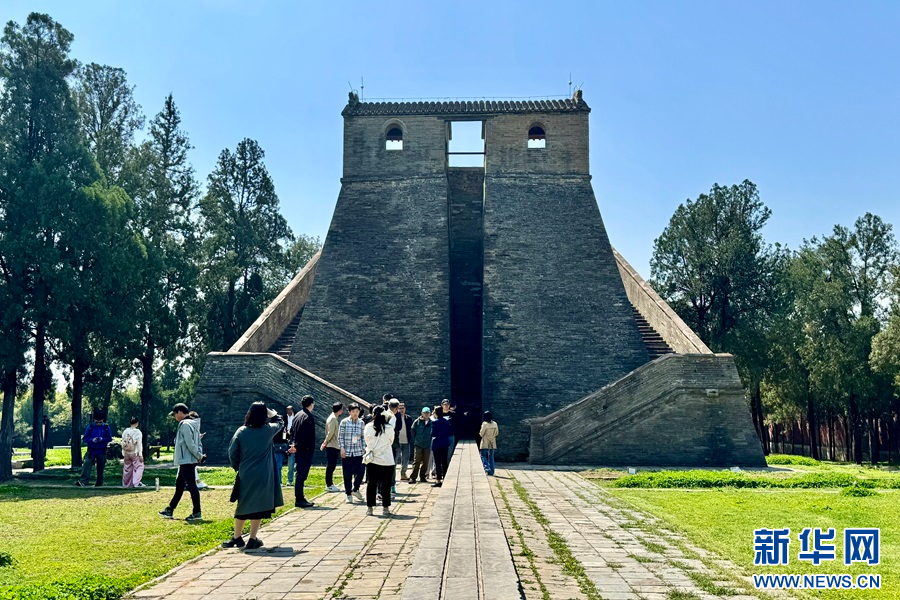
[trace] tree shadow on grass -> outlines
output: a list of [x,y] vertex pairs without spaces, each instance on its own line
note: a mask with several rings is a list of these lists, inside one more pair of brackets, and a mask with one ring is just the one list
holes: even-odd
[[60,483],[32,484],[14,483],[0,484],[0,502],[14,502],[22,500],[41,499],[73,499],[140,493],[147,491],[153,491],[153,488],[135,488],[127,489],[111,486],[94,487],[93,485],[83,488],[77,487],[73,484]]

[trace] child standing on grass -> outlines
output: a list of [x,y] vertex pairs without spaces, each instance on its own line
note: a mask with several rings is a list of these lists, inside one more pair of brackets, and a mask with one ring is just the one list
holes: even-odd
[[139,428],[139,419],[133,416],[130,421],[130,427],[124,430],[122,435],[123,465],[122,486],[126,488],[141,487],[145,487],[141,480],[144,469],[144,463],[142,449],[142,433]]

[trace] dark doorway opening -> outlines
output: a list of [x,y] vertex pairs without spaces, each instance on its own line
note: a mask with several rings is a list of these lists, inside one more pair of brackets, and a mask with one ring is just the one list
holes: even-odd
[[482,411],[482,352],[483,238],[484,167],[448,167],[448,204],[450,303],[451,402],[456,406],[456,430],[461,437],[475,437],[480,426]]

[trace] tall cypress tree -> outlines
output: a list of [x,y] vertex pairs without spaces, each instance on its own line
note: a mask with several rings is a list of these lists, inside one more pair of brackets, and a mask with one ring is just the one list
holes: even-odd
[[208,306],[206,322],[206,343],[208,350],[227,350],[261,313],[267,298],[263,278],[267,273],[276,271],[273,266],[284,265],[287,259],[286,245],[293,237],[285,219],[279,212],[279,200],[275,192],[274,184],[263,162],[264,152],[257,142],[251,139],[243,139],[234,152],[226,149],[221,152],[215,169],[209,177],[209,190],[200,203],[202,242],[202,266],[201,284],[204,300]]
[[[147,255],[140,286],[142,294],[135,317],[140,337],[137,358],[141,366],[141,423],[150,423],[150,408],[154,392],[154,367],[157,360],[176,351],[178,342],[186,335],[188,324],[186,301],[195,291],[196,268],[192,251],[195,245],[196,234],[192,214],[198,195],[198,185],[187,156],[191,147],[186,133],[180,129],[181,117],[170,94],[165,101],[163,109],[151,122],[149,140],[133,153],[123,181],[126,190],[136,202],[135,229],[142,239]],[[144,436],[145,452],[149,443],[149,436]]]
[[78,113],[66,79],[75,71],[76,63],[68,54],[74,36],[46,14],[31,13],[23,27],[11,22],[5,26],[0,51],[0,74],[4,86],[0,107],[0,204],[4,217],[0,225],[0,252],[14,289],[21,290],[22,318],[31,331],[34,351],[33,394],[34,410],[32,452],[35,470],[42,470],[44,462],[42,423],[44,398],[51,381],[48,365],[47,338],[50,323],[56,313],[61,259],[59,242],[84,197],[83,189],[98,178],[99,173],[80,135]]
[[143,127],[144,119],[140,107],[134,99],[132,86],[128,85],[126,73],[123,69],[95,63],[81,66],[77,73],[74,97],[79,110],[83,135],[101,170],[111,185],[121,185],[123,172],[134,138],[135,132]]

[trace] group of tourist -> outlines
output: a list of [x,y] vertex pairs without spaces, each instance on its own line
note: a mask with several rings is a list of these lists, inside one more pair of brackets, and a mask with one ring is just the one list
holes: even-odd
[[[88,487],[92,470],[96,467],[96,477],[95,488],[103,485],[105,467],[109,451],[109,445],[113,440],[111,427],[106,423],[106,418],[102,411],[95,410],[93,414],[93,423],[87,426],[82,439],[87,448],[83,459],[82,472],[75,485],[79,487]],[[146,487],[142,480],[144,469],[143,435],[140,429],[140,420],[133,416],[130,420],[130,426],[123,431],[121,438],[122,464],[122,488],[141,488]],[[189,411],[185,404],[178,404],[173,409],[172,416],[186,414],[186,417],[175,416],[179,432],[183,426],[197,432],[200,440],[205,434],[200,432],[200,416],[194,411]],[[197,450],[199,458],[194,465],[194,483],[198,489],[208,487],[200,478],[198,465],[204,463],[205,457],[202,451],[202,443],[198,442]],[[193,456],[190,451],[180,453],[181,460],[187,460],[188,455]],[[179,453],[176,448],[176,466],[179,466]]]
[[[282,505],[280,445],[285,443],[289,462],[288,481],[293,480],[296,507],[307,508],[315,505],[305,497],[304,488],[316,448],[326,452],[325,484],[328,492],[342,491],[334,483],[334,474],[340,459],[346,503],[365,502],[367,516],[373,516],[379,502],[384,516],[390,516],[391,503],[395,496],[398,466],[401,479],[406,480],[411,452],[414,464],[407,484],[428,483],[429,464],[433,457],[433,487],[442,486],[455,443],[455,434],[452,422],[454,411],[447,399],[433,409],[425,406],[415,419],[407,415],[405,404],[385,393],[382,404],[374,407],[368,415],[358,403],[334,403],[324,425],[324,440],[316,446],[315,401],[311,396],[304,397],[297,415],[289,406],[287,417],[283,418],[260,401],[252,404],[243,424],[235,433],[229,446],[229,462],[237,473],[231,499],[237,502],[233,536],[221,545],[226,548],[260,549],[264,543],[257,537],[261,520],[272,516],[277,507]],[[499,429],[490,412],[486,412],[480,431],[482,460],[486,473],[493,476],[494,468],[493,454]],[[246,521],[250,521],[249,540],[243,540]],[[360,492],[365,477],[366,497]],[[290,469],[293,458],[295,473]]]
[[[446,398],[433,408],[423,407],[416,418],[407,415],[405,404],[390,394],[385,394],[381,405],[375,406],[369,414],[355,402],[346,407],[340,402],[333,404],[324,425],[325,436],[318,448],[326,453],[325,484],[328,492],[342,491],[334,483],[334,473],[340,460],[347,503],[365,502],[368,515],[374,515],[376,504],[381,503],[383,516],[390,516],[390,506],[395,497],[398,466],[401,479],[412,485],[429,482],[429,473],[436,488],[442,486],[456,444],[455,409]],[[297,414],[290,405],[284,418],[261,402],[254,402],[231,440],[228,451],[229,461],[236,474],[231,500],[237,502],[233,537],[222,546],[253,549],[264,545],[257,536],[261,520],[272,516],[277,507],[284,504],[281,473],[286,456],[288,469],[288,484],[294,486],[295,506],[303,509],[315,505],[305,497],[304,488],[316,451],[315,399],[306,395]],[[171,413],[177,423],[173,459],[177,472],[175,492],[167,506],[158,514],[171,519],[185,491],[191,496],[192,511],[185,521],[193,522],[202,520],[198,466],[205,461],[199,415],[180,402],[174,406]],[[92,467],[97,467],[97,486],[102,485],[108,445],[112,439],[112,432],[103,415],[97,412],[82,438],[87,446],[82,474],[76,485],[87,486]],[[122,434],[123,465],[122,487],[143,487],[143,439],[138,418],[132,418],[130,425]],[[487,475],[494,475],[494,452],[499,429],[490,412],[485,412],[479,433],[482,462]],[[250,538],[245,542],[242,535],[248,520],[250,524]],[[367,485],[365,499],[360,490],[364,481]],[[411,457],[412,470],[407,479]]]

